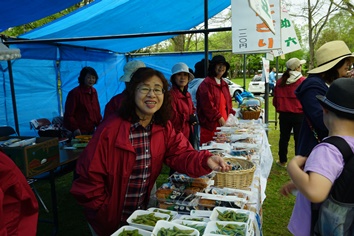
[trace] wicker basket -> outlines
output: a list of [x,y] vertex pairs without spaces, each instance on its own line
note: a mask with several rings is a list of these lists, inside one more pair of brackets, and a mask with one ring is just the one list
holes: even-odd
[[243,169],[244,170],[237,170],[226,172],[217,172],[214,178],[214,185],[220,187],[227,187],[239,189],[244,189],[248,188],[251,184],[253,180],[254,173],[256,168],[255,164],[250,161],[242,159],[234,158],[225,158],[225,161],[233,164],[237,163],[241,165]]
[[250,120],[254,119],[257,120],[259,118],[261,111],[242,111],[242,118],[246,120]]

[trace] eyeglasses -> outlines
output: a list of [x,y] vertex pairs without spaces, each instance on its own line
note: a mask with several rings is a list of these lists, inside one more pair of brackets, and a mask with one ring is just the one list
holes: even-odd
[[151,92],[152,91],[153,91],[155,95],[161,95],[165,93],[165,90],[162,88],[151,88],[144,86],[137,88],[138,91],[143,94],[147,94]]

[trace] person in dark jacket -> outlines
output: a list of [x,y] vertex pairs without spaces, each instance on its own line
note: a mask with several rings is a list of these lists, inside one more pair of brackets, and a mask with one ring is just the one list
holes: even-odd
[[98,77],[97,72],[91,67],[83,67],[78,78],[79,86],[70,91],[66,99],[65,105],[64,122],[64,127],[73,133],[74,137],[78,135],[88,135],[93,134],[96,128],[100,123],[102,118],[100,111],[100,107],[98,99],[98,95],[96,89],[92,86],[97,83]]
[[288,146],[292,129],[294,134],[295,147],[295,151],[298,143],[298,138],[303,118],[303,114],[302,107],[300,101],[296,97],[295,92],[296,88],[306,79],[301,73],[302,65],[307,62],[304,60],[300,60],[297,58],[290,58],[286,63],[287,70],[283,74],[281,78],[277,81],[274,90],[273,104],[279,114],[280,137],[279,142],[279,149],[278,153],[279,157],[279,161],[275,162],[282,167],[286,167],[287,162]]
[[215,55],[212,59],[208,68],[208,75],[199,86],[197,92],[197,113],[200,125],[200,145],[212,141],[217,128],[225,125],[228,117],[231,114],[235,115],[235,111],[232,107],[232,99],[229,90],[228,84],[222,79],[227,76],[230,65],[222,55]]
[[296,151],[297,155],[308,156],[311,151],[324,137],[328,136],[328,131],[323,122],[323,118],[322,109],[315,95],[325,95],[331,83],[338,78],[347,76],[347,72],[354,60],[354,55],[350,50],[344,41],[337,40],[328,42],[321,46],[315,53],[315,57],[318,66],[308,72],[309,76],[301,84],[296,90],[295,93],[297,97],[300,101],[303,108],[304,118],[300,132],[299,143]]
[[79,204],[84,207],[85,215],[94,232],[98,235],[103,236],[110,235],[122,225],[126,224],[127,218],[137,209],[146,209],[150,198],[150,193],[156,180],[160,173],[164,163],[179,172],[192,177],[197,177],[208,174],[213,170],[225,172],[231,169],[221,156],[212,154],[207,150],[199,151],[193,149],[188,140],[181,132],[176,132],[169,118],[171,106],[170,94],[167,81],[162,73],[151,68],[139,68],[134,74],[126,89],[127,93],[118,111],[118,115],[109,117],[102,122],[78,160],[76,169],[80,177],[74,181],[70,191],[74,196]]

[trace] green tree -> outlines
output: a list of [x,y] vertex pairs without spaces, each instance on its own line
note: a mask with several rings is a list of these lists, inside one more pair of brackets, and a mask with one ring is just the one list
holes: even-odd
[[16,37],[29,31],[34,29],[51,22],[59,18],[68,14],[73,11],[94,1],[95,0],[83,0],[79,3],[73,6],[57,13],[39,20],[19,26],[14,27],[10,28],[5,31],[1,33],[9,37]]
[[349,48],[353,51],[354,49],[354,40],[353,42],[352,37],[354,34],[354,18],[352,17],[350,12],[341,10],[341,11],[332,17],[331,18],[326,25],[326,26],[323,30],[321,35],[318,40],[318,45],[321,45],[329,41],[336,40],[342,40],[346,42]]

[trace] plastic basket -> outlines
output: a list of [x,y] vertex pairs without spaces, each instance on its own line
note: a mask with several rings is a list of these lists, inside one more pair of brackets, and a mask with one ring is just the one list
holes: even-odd
[[236,158],[225,158],[225,161],[234,164],[236,163],[242,166],[243,170],[237,170],[226,172],[217,172],[214,178],[214,185],[220,187],[226,187],[240,189],[244,189],[248,188],[251,184],[253,180],[254,173],[256,168],[255,164],[250,161],[242,159]]
[[243,111],[241,112],[242,114],[242,118],[246,120],[250,120],[254,119],[257,120],[259,118],[261,111]]

